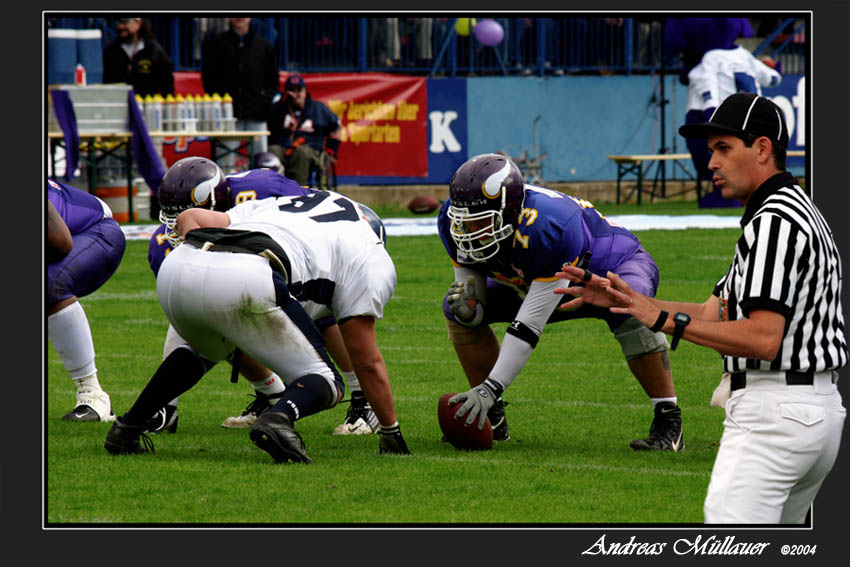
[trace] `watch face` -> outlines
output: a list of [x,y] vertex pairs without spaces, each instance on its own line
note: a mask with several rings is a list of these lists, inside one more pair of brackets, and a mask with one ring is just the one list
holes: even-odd
[[684,313],[679,312],[681,313],[676,313],[674,317],[674,322],[680,324],[688,324],[690,321],[690,316]]

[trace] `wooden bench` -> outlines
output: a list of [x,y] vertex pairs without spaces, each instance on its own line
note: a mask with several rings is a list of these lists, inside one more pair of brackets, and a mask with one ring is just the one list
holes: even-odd
[[[620,204],[621,186],[621,181],[626,175],[635,174],[637,178],[635,187],[632,192],[637,191],[637,204],[641,204],[641,196],[644,191],[643,186],[643,172],[642,163],[650,161],[655,162],[675,160],[673,161],[685,160],[690,161],[692,156],[688,153],[678,153],[674,154],[619,155],[609,155],[608,158],[617,164],[617,204]],[[805,150],[790,150],[785,154],[789,157],[805,157]],[[701,181],[697,176],[695,179],[697,186],[697,198],[701,198]],[[646,191],[652,197],[656,196],[654,191]]]

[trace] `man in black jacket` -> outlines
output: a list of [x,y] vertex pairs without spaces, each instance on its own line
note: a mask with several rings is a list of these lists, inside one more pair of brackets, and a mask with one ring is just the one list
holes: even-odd
[[[211,38],[204,42],[202,53],[202,82],[206,93],[230,94],[233,100],[233,109],[236,120],[236,130],[246,130],[251,131],[266,130],[266,116],[272,100],[279,89],[279,72],[274,48],[270,42],[251,28],[251,18],[230,18],[230,29]],[[267,139],[262,137],[254,152],[267,152]]]
[[107,46],[103,53],[104,83],[126,83],[132,85],[134,92],[142,96],[159,94],[163,96],[174,93],[173,64],[161,45],[156,41],[149,29],[149,24],[140,18],[122,18],[117,20],[117,38]]

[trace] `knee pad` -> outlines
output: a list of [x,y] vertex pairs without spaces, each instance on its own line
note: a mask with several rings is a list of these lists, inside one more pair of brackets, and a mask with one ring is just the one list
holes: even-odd
[[666,336],[663,332],[654,333],[634,317],[630,317],[613,330],[613,332],[616,338],[620,343],[623,353],[627,360],[631,360],[637,358],[646,354],[667,351],[669,347]]
[[488,325],[484,324],[474,327],[468,327],[450,319],[445,319],[448,327],[448,336],[450,341],[456,345],[467,345],[477,343],[481,341],[489,335],[492,331]]

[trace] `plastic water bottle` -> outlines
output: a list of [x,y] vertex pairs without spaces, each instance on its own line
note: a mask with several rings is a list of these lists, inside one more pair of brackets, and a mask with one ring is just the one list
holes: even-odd
[[198,119],[195,101],[195,97],[190,93],[185,95],[186,128],[187,131],[197,131],[198,127]]
[[209,93],[205,93],[202,100],[201,121],[202,123],[201,130],[206,131],[211,131],[212,127],[213,115],[212,98]]
[[229,93],[225,93],[222,99],[222,112],[225,131],[235,131],[235,119],[233,113],[233,100]]
[[181,94],[177,94],[174,98],[174,100],[176,111],[176,125],[175,130],[180,131],[185,131],[187,122],[186,107],[185,100]]
[[152,112],[153,120],[153,125],[152,129],[155,131],[164,131],[164,119],[163,114],[164,98],[159,94],[153,95],[153,114]]
[[144,112],[145,122],[149,131],[154,130],[155,119],[154,112],[154,104],[153,97],[150,93],[144,97]]
[[212,131],[222,131],[223,127],[222,98],[218,93],[214,93],[211,98],[212,100]]
[[163,130],[168,131],[174,131],[178,129],[177,124],[177,114],[176,101],[173,95],[169,93],[166,96],[164,100],[163,111]]

